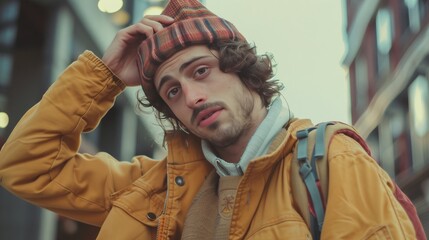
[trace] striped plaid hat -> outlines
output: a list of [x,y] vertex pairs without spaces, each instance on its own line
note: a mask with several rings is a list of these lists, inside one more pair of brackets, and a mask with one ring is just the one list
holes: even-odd
[[139,49],[140,58],[138,62],[142,86],[146,95],[150,100],[150,95],[157,93],[153,82],[153,78],[156,71],[160,64],[176,53],[185,48],[194,45],[205,44],[209,45],[218,40],[234,40],[245,41],[245,39],[231,23],[215,15],[206,8],[197,0],[170,0],[162,14],[172,17],[175,21],[150,37],[143,41]]

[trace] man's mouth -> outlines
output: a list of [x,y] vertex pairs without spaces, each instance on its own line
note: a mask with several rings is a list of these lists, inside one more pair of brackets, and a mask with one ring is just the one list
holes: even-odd
[[217,120],[218,117],[223,109],[222,107],[218,106],[213,106],[215,107],[210,107],[203,110],[198,113],[195,120],[196,120],[197,125],[201,127],[206,127],[210,125]]

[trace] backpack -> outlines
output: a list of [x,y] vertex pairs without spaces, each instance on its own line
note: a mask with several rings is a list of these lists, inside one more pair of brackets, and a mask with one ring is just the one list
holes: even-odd
[[[300,130],[296,132],[297,140],[293,162],[291,168],[291,175],[292,193],[295,198],[298,208],[310,230],[314,240],[319,240],[322,230],[328,193],[328,170],[327,151],[332,137],[336,134],[344,134],[358,142],[369,155],[371,155],[370,150],[364,139],[358,134],[354,128],[346,124],[338,122],[324,122],[312,127]],[[416,239],[421,240],[426,239],[425,233],[414,205],[395,183],[395,189],[394,196],[406,211],[408,216],[412,222],[416,233]]]

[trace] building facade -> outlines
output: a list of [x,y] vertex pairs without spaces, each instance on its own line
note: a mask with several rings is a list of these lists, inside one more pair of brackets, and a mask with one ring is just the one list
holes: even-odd
[[[122,4],[120,10],[113,13],[102,12],[101,0],[2,0],[0,4],[0,146],[2,145],[22,115],[41,98],[43,94],[61,72],[85,50],[90,50],[100,57],[119,29],[139,20],[143,16],[143,12],[151,7],[163,7],[166,1],[143,0],[113,1]],[[132,156],[143,154],[159,159],[165,155],[162,145],[162,130],[156,126],[156,120],[151,112],[142,112],[137,107],[137,95],[143,92],[138,88],[130,88],[118,97],[114,106],[95,130],[82,136],[81,152],[94,153],[100,151],[107,151],[116,158],[125,161],[131,160]],[[26,240],[31,239],[41,240],[66,239],[94,239],[99,229],[60,217],[51,212],[31,205],[19,199],[0,187],[0,239]]]
[[351,97],[352,122],[357,129],[368,141],[375,157],[381,165],[398,183],[415,204],[427,234],[429,233],[429,82],[429,1],[425,0],[344,0],[347,40],[348,49],[343,63],[349,70]]

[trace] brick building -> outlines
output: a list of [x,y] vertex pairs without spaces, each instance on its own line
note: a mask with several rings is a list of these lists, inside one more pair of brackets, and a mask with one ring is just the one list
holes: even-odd
[[425,0],[344,0],[348,49],[343,62],[349,71],[351,97],[352,123],[369,142],[374,156],[388,173],[395,179],[415,204],[425,228],[428,234],[429,225],[429,106],[429,2]]

